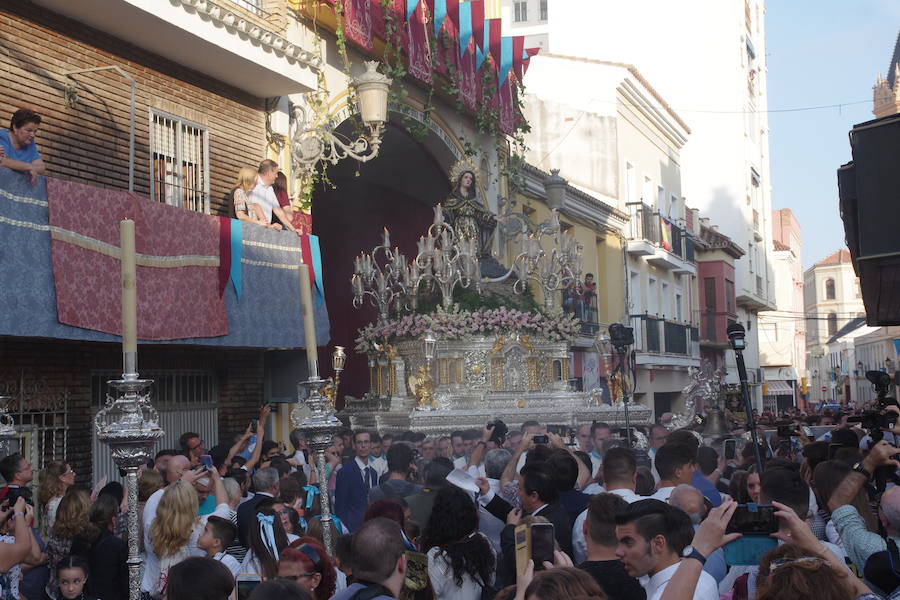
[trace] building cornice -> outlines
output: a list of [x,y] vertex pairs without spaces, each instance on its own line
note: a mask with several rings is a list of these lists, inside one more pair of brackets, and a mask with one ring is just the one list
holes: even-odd
[[313,69],[319,69],[322,65],[322,60],[318,53],[307,50],[291,42],[284,37],[271,30],[264,27],[243,15],[238,8],[232,9],[226,6],[224,2],[216,2],[212,0],[168,0],[174,4],[179,5],[186,11],[195,13],[202,19],[207,19],[222,26],[231,33],[237,36],[245,36],[253,42],[293,63],[298,63]]

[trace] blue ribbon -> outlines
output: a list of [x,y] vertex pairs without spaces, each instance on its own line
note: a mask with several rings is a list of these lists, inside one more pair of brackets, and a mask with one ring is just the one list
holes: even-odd
[[320,490],[316,486],[308,485],[303,488],[306,493],[305,508],[307,509],[312,508],[314,500],[316,494],[320,494]]
[[501,55],[498,79],[498,88],[504,84],[513,65],[513,41],[512,37],[501,37]]
[[274,525],[274,515],[265,515],[261,513],[257,513],[257,519],[260,525],[260,532],[263,543],[270,551],[276,560],[280,560],[279,552],[276,544],[273,525]]
[[439,38],[439,35],[442,25],[447,14],[446,0],[435,0],[433,17],[434,21],[434,30],[435,38]]
[[242,254],[243,228],[243,221],[236,219],[232,219],[230,231],[231,235],[231,255],[230,278],[233,284],[237,300],[239,304],[242,291],[241,262]]
[[316,274],[315,292],[316,296],[316,306],[321,307],[325,301],[324,293],[323,276],[322,258],[319,240],[318,236],[312,235],[308,235],[312,264]]
[[472,27],[471,6],[470,2],[460,2],[459,7],[459,51],[460,57],[464,56],[473,33]]

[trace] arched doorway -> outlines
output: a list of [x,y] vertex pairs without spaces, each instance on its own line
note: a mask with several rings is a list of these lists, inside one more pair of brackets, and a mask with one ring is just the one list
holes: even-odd
[[[367,163],[360,164],[349,158],[327,169],[327,177],[334,187],[318,184],[312,199],[313,233],[319,236],[323,263],[325,296],[331,324],[331,345],[320,352],[323,377],[331,373],[330,358],[334,345],[347,346],[348,359],[341,383],[340,395],[362,396],[368,389],[368,368],[365,357],[355,353],[355,338],[359,329],[377,318],[376,310],[367,304],[360,310],[353,308],[350,280],[353,270],[353,259],[362,251],[368,252],[381,242],[384,226],[390,230],[392,244],[408,257],[414,256],[418,237],[423,234],[433,218],[433,206],[447,197],[450,191],[447,173],[456,156],[444,142],[431,132],[421,143],[412,139],[402,127],[388,123],[378,157]],[[345,122],[338,130],[350,137],[353,125]],[[393,122],[400,122],[400,116],[392,114]]]

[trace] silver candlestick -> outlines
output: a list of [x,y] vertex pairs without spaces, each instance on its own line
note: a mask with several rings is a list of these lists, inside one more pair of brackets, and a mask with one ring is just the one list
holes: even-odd
[[4,455],[9,453],[9,442],[17,437],[18,433],[14,420],[8,411],[7,405],[14,399],[8,396],[0,396],[0,450]]
[[124,352],[125,372],[120,380],[114,380],[107,382],[114,393],[108,394],[105,407],[99,411],[94,420],[98,439],[109,446],[116,465],[126,472],[126,488],[128,496],[129,600],[139,600],[141,593],[140,587],[141,581],[140,569],[142,561],[139,554],[140,532],[138,512],[137,478],[139,467],[150,459],[155,442],[163,436],[164,432],[158,424],[159,416],[149,399],[152,380],[140,379],[136,369],[136,352]]
[[[313,377],[298,384],[298,403],[290,415],[293,426],[304,434],[304,438],[316,457],[316,465],[321,502],[321,519],[323,530],[323,540],[326,551],[330,556],[334,556],[334,541],[331,530],[332,521],[329,501],[325,454],[326,449],[332,445],[334,438],[343,426],[342,422],[335,416],[333,409],[322,389],[331,384],[329,380]],[[303,410],[304,396],[306,406],[310,413],[303,419]]]

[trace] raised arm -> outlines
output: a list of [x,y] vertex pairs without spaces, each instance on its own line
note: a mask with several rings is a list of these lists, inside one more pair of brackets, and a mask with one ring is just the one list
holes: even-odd
[[571,448],[565,445],[562,439],[559,435],[552,433],[548,433],[551,445],[556,448],[561,448],[568,452],[570,456],[574,459],[578,469],[578,476],[576,484],[578,490],[584,489],[588,484],[591,479],[591,472],[583,462],[574,452]]
[[487,449],[487,443],[490,439],[493,432],[493,423],[489,423],[483,428],[481,439],[473,450],[468,462],[468,467],[479,466],[484,459]]
[[257,438],[255,446],[250,458],[245,465],[246,470],[250,472],[254,469],[259,462],[261,456],[262,444],[265,438],[265,426],[268,418],[271,412],[271,407],[267,404],[261,408],[256,432]]
[[252,426],[248,424],[248,426],[246,430],[239,440],[231,447],[225,461],[226,467],[230,466],[233,458],[245,448],[252,434]]
[[517,466],[522,454],[533,446],[532,437],[533,439],[533,434],[527,432],[523,437],[516,451],[504,469],[501,478],[501,486],[504,486],[514,480],[517,474]]
[[34,538],[26,519],[26,504],[23,497],[19,497],[13,507],[0,512],[0,520],[5,521],[6,517],[14,519],[14,534],[15,542],[11,544],[0,544],[0,572],[5,573],[28,558],[31,551],[31,545]]

